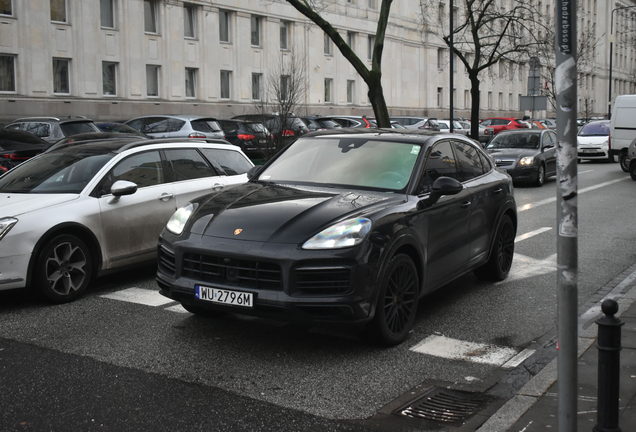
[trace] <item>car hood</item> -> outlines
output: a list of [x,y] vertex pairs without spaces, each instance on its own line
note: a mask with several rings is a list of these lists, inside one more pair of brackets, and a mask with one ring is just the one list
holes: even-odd
[[0,217],[14,217],[34,211],[77,199],[78,194],[30,194],[8,193],[0,193]]
[[534,156],[538,153],[538,149],[506,148],[500,149],[487,149],[487,152],[491,154],[493,158],[500,159],[518,159],[524,157],[530,156]]
[[301,243],[338,220],[349,217],[358,217],[370,214],[405,200],[404,195],[392,195],[388,197],[386,193],[319,189],[258,183],[247,183],[198,200],[199,205],[193,216],[190,232],[201,235],[261,242],[286,243]]

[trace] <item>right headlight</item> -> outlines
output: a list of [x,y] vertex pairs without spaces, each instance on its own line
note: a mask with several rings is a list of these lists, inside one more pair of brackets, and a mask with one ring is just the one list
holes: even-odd
[[6,217],[8,218],[4,218],[0,219],[0,241],[10,230],[18,221],[17,219],[10,217]]

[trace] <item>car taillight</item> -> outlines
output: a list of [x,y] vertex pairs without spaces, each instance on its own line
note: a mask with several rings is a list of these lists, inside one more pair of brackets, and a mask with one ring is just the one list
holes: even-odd
[[3,166],[0,166],[0,171],[6,172],[9,170]]
[[363,117],[362,121],[363,120],[365,124],[365,128],[369,128],[371,127],[369,122],[365,119]]
[[207,138],[206,135],[199,133],[192,133],[188,135],[188,138]]
[[295,136],[295,134],[293,130],[283,130],[282,133],[283,136]]
[[238,134],[238,138],[245,141],[254,140],[256,137],[254,135],[246,134]]
[[608,150],[611,149],[611,133],[608,133]]
[[18,161],[25,161],[29,159],[29,157],[20,156],[13,154],[2,154],[1,156],[4,158],[11,160]]

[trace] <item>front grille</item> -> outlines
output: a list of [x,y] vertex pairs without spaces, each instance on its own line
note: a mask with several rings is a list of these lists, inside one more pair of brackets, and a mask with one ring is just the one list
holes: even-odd
[[514,162],[515,161],[497,160],[496,161],[496,166],[499,167],[512,166]]
[[296,280],[294,294],[313,295],[329,295],[346,293],[350,289],[351,272],[349,268],[343,267],[307,267],[295,269]]
[[158,245],[158,266],[161,271],[165,274],[169,276],[176,277],[176,262],[174,252],[163,245]]
[[282,290],[283,285],[281,268],[276,264],[260,261],[228,258],[208,255],[189,253],[184,255],[182,266],[182,275],[203,282],[207,282],[246,288],[276,290]]

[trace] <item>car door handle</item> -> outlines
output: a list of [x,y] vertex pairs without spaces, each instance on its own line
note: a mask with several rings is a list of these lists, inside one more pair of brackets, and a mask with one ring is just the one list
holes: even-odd
[[223,190],[225,186],[222,184],[217,183],[213,185],[213,190],[218,191]]
[[164,201],[164,202],[169,200],[173,198],[174,196],[174,194],[170,193],[164,193],[158,197],[159,200]]
[[494,192],[495,195],[499,194],[504,190],[501,188],[497,188],[499,189],[495,189]]
[[467,201],[463,203],[459,206],[462,208],[467,208],[472,204],[471,201]]

